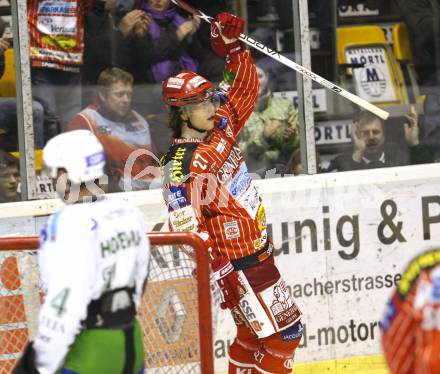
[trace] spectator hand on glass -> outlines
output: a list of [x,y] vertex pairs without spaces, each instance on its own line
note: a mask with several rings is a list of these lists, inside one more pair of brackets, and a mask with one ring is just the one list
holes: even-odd
[[409,113],[405,116],[406,120],[404,123],[404,132],[406,141],[409,146],[415,146],[419,144],[419,132],[418,115],[415,106],[411,106],[410,109]]
[[135,27],[136,24],[143,22],[145,18],[145,13],[141,10],[137,9],[131,11],[124,16],[121,20],[118,27],[120,32],[126,37],[132,32]]

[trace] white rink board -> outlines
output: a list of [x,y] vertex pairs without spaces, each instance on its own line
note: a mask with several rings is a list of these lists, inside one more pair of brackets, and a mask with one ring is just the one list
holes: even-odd
[[[288,285],[296,296],[296,300],[304,312],[305,338],[296,356],[296,362],[307,362],[376,354],[380,353],[377,323],[381,317],[386,299],[405,264],[420,251],[440,245],[440,165],[433,164],[420,166],[297,177],[257,182],[266,206],[269,230],[273,235],[276,252],[276,261]],[[2,218],[0,235],[23,230],[23,234],[34,234],[46,218],[42,217],[35,219],[29,216],[50,214],[60,206],[52,200],[43,203],[25,203],[5,204],[0,214],[5,217],[6,212],[19,217],[10,219]],[[123,194],[124,199],[132,201],[142,209],[151,230],[165,230],[166,211],[159,190]],[[216,333],[215,350],[217,371],[226,371],[227,363],[225,358],[226,346],[233,336],[234,327],[228,313],[220,312]],[[382,231],[383,214],[389,214],[395,205],[395,215],[391,223],[402,226],[396,240],[385,240],[394,234],[385,226]],[[310,229],[305,228],[300,233],[300,225],[305,221],[316,228],[316,244],[312,249]],[[380,208],[385,204],[390,204],[386,210]],[[330,329],[334,329],[334,338]],[[431,237],[427,238],[428,229]]]

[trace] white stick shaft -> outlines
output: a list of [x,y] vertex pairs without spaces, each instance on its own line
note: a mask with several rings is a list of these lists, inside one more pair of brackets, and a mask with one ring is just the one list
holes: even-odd
[[311,79],[334,92],[342,96],[361,107],[371,112],[384,120],[386,120],[389,116],[388,112],[380,108],[356,95],[353,94],[309,70],[304,67],[285,57],[276,51],[271,49],[263,44],[244,34],[241,34],[239,39],[245,43],[263,53],[296,71],[306,77]]
[[[271,49],[263,44],[244,34],[241,34],[239,39],[245,43],[263,53],[296,71],[304,76],[309,78],[338,94],[342,96],[361,107],[371,112],[384,120],[386,120],[389,116],[388,112],[357,96],[349,92],[298,64],[291,60],[286,58],[276,51]],[[181,0],[170,0],[175,4],[185,10],[209,23],[214,22],[213,18],[190,6]]]

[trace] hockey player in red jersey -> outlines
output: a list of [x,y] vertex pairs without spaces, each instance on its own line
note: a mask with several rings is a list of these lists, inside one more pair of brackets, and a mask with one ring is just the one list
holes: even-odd
[[388,303],[386,311],[381,324],[382,342],[385,358],[392,374],[431,374],[440,373],[440,249],[426,251],[413,259],[402,274],[402,277],[394,293]]
[[244,25],[244,20],[227,13],[220,13],[211,28],[211,44],[214,51],[226,59],[224,78],[221,91],[216,91],[210,82],[191,71],[184,71],[167,79],[163,84],[163,99],[170,108],[170,125],[175,139],[168,152],[162,158],[164,177],[164,196],[169,210],[169,223],[172,230],[197,232],[211,249],[213,276],[222,292],[222,308],[230,309],[237,327],[237,334],[229,352],[229,373],[291,373],[294,353],[302,335],[301,312],[288,292],[284,281],[274,263],[272,244],[267,235],[265,210],[261,198],[248,173],[244,159],[236,143],[237,136],[254,109],[258,95],[258,81],[255,66],[250,53],[238,39]]

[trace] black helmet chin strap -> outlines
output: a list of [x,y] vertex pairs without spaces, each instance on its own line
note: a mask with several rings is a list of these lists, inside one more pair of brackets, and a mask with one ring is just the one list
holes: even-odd
[[185,125],[186,124],[188,128],[192,129],[202,134],[206,132],[208,130],[202,130],[197,128],[192,125],[190,121],[185,121]]

